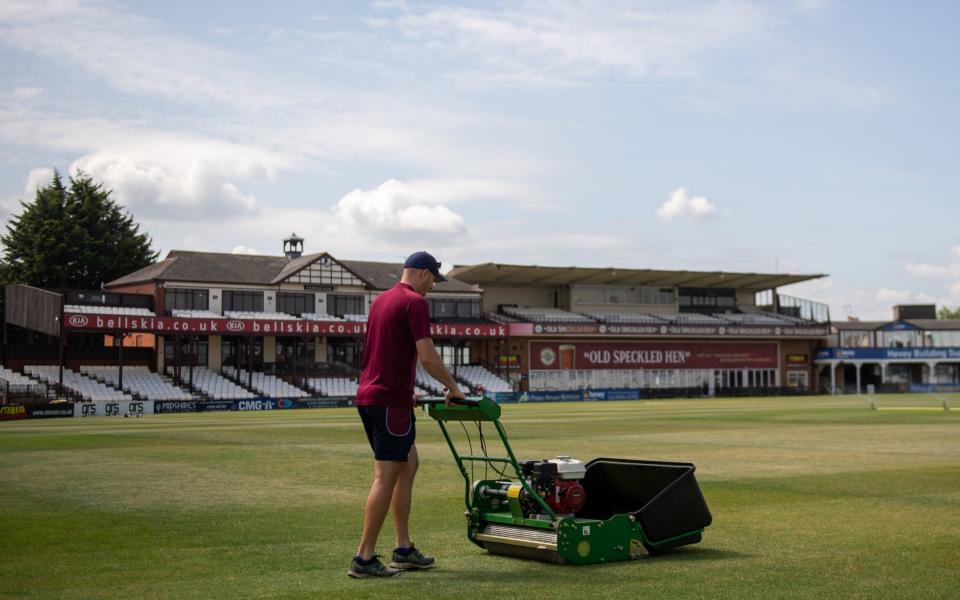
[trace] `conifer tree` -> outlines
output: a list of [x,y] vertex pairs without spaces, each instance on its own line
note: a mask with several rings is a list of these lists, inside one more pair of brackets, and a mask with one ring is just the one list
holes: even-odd
[[79,289],[98,289],[105,283],[155,262],[158,253],[151,248],[152,241],[123,209],[110,197],[111,192],[82,172],[69,179],[69,187],[65,185],[59,173],[55,172],[51,184],[37,189],[33,203],[21,202],[22,212],[8,220],[6,232],[0,239],[4,246],[0,269],[3,283],[23,283],[39,287]]

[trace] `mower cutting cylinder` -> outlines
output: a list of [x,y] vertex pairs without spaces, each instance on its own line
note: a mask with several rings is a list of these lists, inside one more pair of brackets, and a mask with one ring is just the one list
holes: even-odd
[[[425,400],[429,415],[437,421],[464,478],[468,525],[468,539],[492,553],[569,564],[591,564],[631,559],[698,542],[712,518],[694,475],[694,464],[609,458],[596,458],[585,465],[567,457],[518,463],[500,423],[500,406],[488,399],[469,399],[463,406],[447,406],[437,399]],[[489,457],[484,449],[484,456],[460,456],[445,426],[448,421],[492,422],[501,440],[507,457]],[[501,479],[471,482],[464,464],[469,462],[485,462],[496,467]]]

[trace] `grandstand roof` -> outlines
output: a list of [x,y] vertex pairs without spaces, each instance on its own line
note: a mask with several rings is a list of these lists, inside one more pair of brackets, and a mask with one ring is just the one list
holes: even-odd
[[760,291],[824,277],[824,273],[804,275],[693,271],[678,271],[643,269],[538,266],[534,265],[512,265],[493,263],[474,265],[456,265],[448,275],[470,283],[485,285],[516,285],[520,286],[584,284],[607,285],[709,287],[739,288]]
[[[318,253],[291,259],[284,256],[269,256],[171,250],[165,259],[105,284],[107,288],[153,281],[176,281],[206,283],[255,285],[275,285],[327,253]],[[390,289],[400,278],[403,263],[395,263],[360,261],[347,261],[335,259],[374,290]],[[436,284],[434,292],[481,292],[477,286],[451,277],[448,282]]]

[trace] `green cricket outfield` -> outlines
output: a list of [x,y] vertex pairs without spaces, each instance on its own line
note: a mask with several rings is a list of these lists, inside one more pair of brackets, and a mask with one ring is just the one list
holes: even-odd
[[[435,423],[418,411],[418,447],[422,462],[415,493],[412,526],[417,547],[438,557],[437,569],[379,581],[349,579],[345,574],[358,540],[362,507],[372,472],[370,451],[354,409],[153,415],[140,419],[99,418],[0,422],[0,598],[197,598],[591,598],[960,598],[960,395],[902,395],[867,397],[797,397],[505,405],[502,419],[519,459],[567,454],[585,461],[600,456],[692,462],[714,519],[700,544],[632,562],[583,567],[559,566],[489,555],[466,540],[462,480]],[[394,541],[388,521],[378,549],[388,557]]]

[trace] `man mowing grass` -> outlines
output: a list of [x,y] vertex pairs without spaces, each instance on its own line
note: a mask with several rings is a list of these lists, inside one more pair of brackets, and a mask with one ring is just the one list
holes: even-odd
[[[418,466],[418,457],[415,444],[414,385],[418,357],[429,374],[447,388],[446,400],[463,399],[464,395],[444,365],[431,340],[428,305],[424,297],[438,281],[447,281],[439,271],[440,263],[428,252],[416,252],[405,260],[401,281],[390,290],[379,295],[371,305],[362,360],[362,370],[356,401],[361,419],[374,455],[374,478],[364,509],[364,521],[360,545],[347,573],[355,578],[396,576],[403,570],[427,569],[436,565],[434,557],[422,554],[411,542],[408,527],[414,479]],[[383,565],[375,553],[375,545],[388,510],[392,512],[397,542],[390,566]]]

